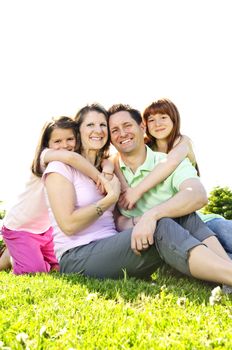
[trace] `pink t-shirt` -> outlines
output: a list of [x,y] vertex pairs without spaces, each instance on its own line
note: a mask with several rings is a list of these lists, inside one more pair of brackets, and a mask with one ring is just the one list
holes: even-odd
[[[24,191],[17,197],[15,203],[7,213],[3,221],[4,226],[11,230],[20,231],[25,231],[36,234],[40,234],[48,230],[51,225],[48,213],[48,210],[44,193],[44,186],[43,182],[40,177],[38,177],[31,173],[31,175],[27,183],[26,183]],[[42,168],[45,168],[44,159],[45,153],[50,149],[45,149],[41,154],[41,164]]]
[[[101,216],[98,219],[85,229],[78,232],[71,236],[64,234],[59,227],[50,209],[49,210],[50,217],[53,228],[55,251],[56,255],[59,261],[64,252],[77,246],[85,245],[91,242],[111,236],[117,233],[115,226],[113,215],[113,207],[111,207]],[[49,163],[45,171],[43,176],[49,173],[59,173],[67,179],[73,184],[76,195],[75,209],[81,208],[97,202],[103,197],[97,189],[94,181],[75,169],[61,162],[55,161]]]

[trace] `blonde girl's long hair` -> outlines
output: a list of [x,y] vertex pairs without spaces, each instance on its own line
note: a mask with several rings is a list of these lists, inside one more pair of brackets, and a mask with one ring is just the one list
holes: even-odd
[[57,128],[64,129],[72,129],[75,137],[76,137],[76,123],[72,118],[64,116],[60,116],[62,117],[52,118],[52,120],[45,123],[41,131],[38,143],[36,149],[34,158],[32,163],[31,168],[32,173],[38,177],[42,177],[43,172],[41,168],[41,164],[40,160],[41,154],[44,149],[49,147],[49,143],[52,131]]

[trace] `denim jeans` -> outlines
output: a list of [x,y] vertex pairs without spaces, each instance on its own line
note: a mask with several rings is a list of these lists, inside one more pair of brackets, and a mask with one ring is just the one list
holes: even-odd
[[232,260],[232,220],[228,220],[219,218],[215,218],[205,223],[213,232],[215,232],[218,239]]

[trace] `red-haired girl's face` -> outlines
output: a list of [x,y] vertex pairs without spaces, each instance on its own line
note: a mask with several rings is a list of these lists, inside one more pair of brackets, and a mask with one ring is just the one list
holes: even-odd
[[150,134],[155,138],[159,140],[166,139],[167,139],[171,132],[172,132],[173,126],[173,122],[170,117],[166,114],[161,114],[159,113],[154,115],[150,115],[147,119],[147,128]]

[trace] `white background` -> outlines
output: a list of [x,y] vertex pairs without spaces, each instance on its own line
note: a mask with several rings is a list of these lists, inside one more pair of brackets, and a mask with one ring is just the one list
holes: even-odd
[[127,103],[143,111],[148,104],[161,97],[168,97],[178,106],[182,120],[182,132],[191,137],[194,143],[203,182],[209,192],[216,185],[232,187],[231,164],[231,140],[232,98],[231,94],[232,70],[231,38],[232,28],[230,1],[178,0],[142,0],[62,0],[1,0],[0,5],[0,33],[1,43],[0,66],[0,137],[1,159],[0,200],[7,200],[20,191],[31,162],[40,131],[44,122],[53,116],[74,115],[78,109],[87,103],[99,102],[107,108],[118,102]]

